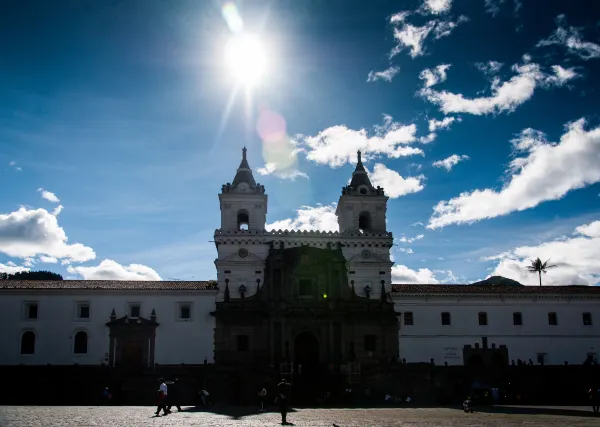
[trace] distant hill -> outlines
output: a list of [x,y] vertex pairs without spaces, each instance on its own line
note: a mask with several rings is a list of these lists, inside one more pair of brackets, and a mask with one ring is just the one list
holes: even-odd
[[514,280],[510,279],[500,276],[492,276],[487,279],[477,282],[470,284],[473,286],[484,286],[488,285],[495,286],[525,286],[520,283]]

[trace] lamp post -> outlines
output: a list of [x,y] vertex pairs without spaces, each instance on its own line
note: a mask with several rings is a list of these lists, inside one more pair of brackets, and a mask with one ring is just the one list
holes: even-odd
[[372,290],[370,286],[371,285],[366,285],[364,288],[364,290],[365,294],[368,299],[370,298],[371,290]]
[[243,284],[238,288],[239,292],[242,299],[244,299],[245,295],[245,294],[247,290],[246,286]]

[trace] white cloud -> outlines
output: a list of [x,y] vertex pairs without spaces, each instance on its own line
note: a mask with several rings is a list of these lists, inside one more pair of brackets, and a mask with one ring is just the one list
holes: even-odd
[[23,262],[23,265],[27,267],[31,267],[37,262],[34,258],[28,257],[27,256]]
[[435,26],[435,21],[431,21],[422,26],[415,26],[411,24],[405,23],[399,28],[394,28],[394,37],[398,44],[390,53],[390,58],[396,55],[406,48],[409,48],[411,57],[414,58],[424,54],[424,44],[425,40]]
[[554,45],[560,45],[565,47],[569,53],[575,55],[584,60],[600,58],[600,45],[592,42],[588,42],[583,40],[580,29],[573,27],[566,27],[566,20],[564,15],[559,15],[556,20],[558,28],[546,39],[541,40],[537,45],[538,47]]
[[461,118],[459,117],[452,117],[448,116],[446,117],[445,117],[441,120],[437,120],[433,119],[429,120],[429,130],[430,132],[434,132],[440,129],[446,130],[449,129],[450,125],[456,121],[457,122],[461,122]]
[[426,178],[422,175],[415,177],[404,178],[397,172],[388,168],[384,165],[380,163],[375,164],[373,172],[369,174],[372,183],[375,187],[379,186],[383,187],[387,196],[393,199],[412,193],[420,191],[424,189],[423,180]]
[[428,12],[432,14],[441,14],[449,12],[451,8],[452,4],[452,0],[424,0],[422,7],[424,12]]
[[400,67],[392,66],[383,71],[370,71],[368,75],[367,82],[374,82],[379,80],[383,80],[389,82],[391,82],[395,75],[400,71]]
[[437,228],[452,224],[470,223],[480,220],[506,215],[512,212],[525,210],[536,206],[545,201],[560,199],[572,190],[582,188],[588,185],[600,182],[600,126],[586,131],[584,118],[567,125],[565,132],[558,143],[549,143],[541,132],[527,129],[512,141],[515,152],[522,157],[516,157],[510,162],[508,171],[511,175],[506,185],[498,191],[493,189],[475,190],[470,193],[466,192],[448,201],[441,201],[434,208],[434,212],[428,224],[428,228]]
[[52,212],[53,217],[54,216],[58,216],[62,211],[64,207],[62,205],[58,205]]
[[436,27],[435,25],[434,30],[435,39],[439,39],[443,37],[449,36],[454,29],[460,24],[463,23],[468,22],[468,18],[462,14],[456,21],[438,21]]
[[374,127],[374,134],[370,136],[366,129],[354,130],[343,125],[339,125],[328,128],[320,132],[315,136],[299,136],[297,144],[305,149],[307,159],[320,164],[327,164],[333,168],[339,167],[347,163],[355,163],[357,159],[357,150],[361,150],[367,160],[384,155],[390,158],[396,158],[407,156],[424,154],[421,149],[406,145],[417,140],[415,136],[417,129],[415,124],[404,125],[394,122],[391,116],[385,115],[383,125]]
[[502,63],[495,61],[489,61],[485,63],[477,63],[475,64],[476,68],[483,72],[484,74],[493,76],[494,75],[498,73],[503,66],[503,63]]
[[500,6],[506,1],[504,0],[485,0],[485,8],[486,12],[492,14],[494,17],[498,14],[500,10]]
[[581,76],[572,68],[566,69],[559,65],[553,65],[552,67],[554,74],[547,77],[546,82],[550,84],[555,84],[553,85],[561,86],[573,79]]
[[72,274],[78,274],[85,280],[131,280],[129,281],[146,280],[155,281],[162,280],[156,271],[151,268],[144,265],[136,264],[131,264],[127,266],[122,265],[110,259],[106,259],[96,266],[79,266],[75,267],[71,266],[67,266],[67,271]]
[[22,171],[22,168],[18,166],[17,165],[16,161],[11,161],[9,162],[9,166],[11,166],[14,170],[18,171]]
[[435,19],[427,22],[421,26],[412,25],[406,22],[407,14],[400,16],[396,14],[389,21],[395,25],[393,32],[394,37],[397,43],[390,53],[390,59],[407,48],[409,51],[409,55],[414,58],[425,54],[425,43],[427,39],[431,37],[437,40],[443,37],[449,36],[454,29],[460,24],[469,20],[465,17],[461,16],[455,21],[448,20],[446,21]]
[[390,23],[394,24],[398,24],[404,22],[405,22],[406,18],[411,15],[411,11],[403,11],[395,14],[390,17]]
[[469,159],[469,156],[465,155],[460,155],[454,154],[443,160],[433,162],[433,167],[443,168],[447,170],[448,172],[452,170],[452,168],[460,162]]
[[435,276],[433,271],[427,268],[422,268],[417,270],[413,270],[404,265],[394,265],[392,268],[392,279],[393,283],[402,284],[439,284],[440,282]]
[[0,263],[0,273],[14,274],[15,273],[25,271],[30,271],[30,269],[26,267],[17,265],[13,262],[9,261],[6,264]]
[[526,267],[531,264],[531,260],[539,257],[544,261],[550,258],[550,264],[557,264],[556,268],[549,269],[547,274],[542,274],[542,285],[596,285],[600,284],[600,229],[600,221],[595,221],[576,228],[573,237],[564,236],[556,240],[542,243],[536,246],[522,246],[492,258],[498,259],[499,261],[492,274],[507,277],[526,285],[540,286],[537,274],[528,273]]
[[57,196],[53,193],[45,190],[42,188],[38,188],[38,190],[37,191],[41,193],[41,197],[51,202],[55,203],[59,203],[60,201]]
[[432,69],[423,69],[419,75],[420,79],[425,81],[424,86],[428,88],[437,84],[443,82],[447,79],[447,70],[450,68],[451,64],[441,64]]
[[278,230],[321,231],[339,231],[337,217],[335,213],[337,205],[338,204],[334,203],[330,205],[318,205],[314,207],[306,206],[300,207],[296,212],[296,217],[277,221],[267,224],[265,228],[269,231]]
[[437,138],[437,134],[433,132],[431,132],[425,136],[423,136],[419,138],[419,142],[424,143],[422,144],[427,144],[432,142]]
[[596,238],[600,238],[600,221],[594,221],[594,222],[580,226],[575,229],[574,234],[576,234],[588,237]]
[[409,254],[413,254],[415,252],[410,248],[399,248],[398,250],[405,253]]
[[39,258],[40,262],[45,263],[57,263],[58,261],[59,260],[55,257],[54,257],[42,255]]
[[272,174],[277,177],[284,179],[289,179],[292,181],[299,177],[309,179],[307,174],[296,169],[288,169],[278,170],[276,163],[267,163],[263,168],[259,168],[256,170],[259,175],[270,175]]
[[8,214],[0,214],[0,252],[13,257],[27,258],[43,255],[59,258],[66,258],[78,262],[82,262],[94,259],[96,255],[92,249],[79,243],[68,244],[68,239],[63,228],[58,225],[57,217],[53,215],[44,209],[29,209],[22,207],[18,210]]
[[406,243],[412,243],[415,241],[420,240],[424,238],[424,234],[420,234],[416,236],[412,238],[411,238],[404,236],[398,239],[399,242]]
[[512,70],[517,74],[509,80],[502,82],[498,78],[494,78],[491,85],[491,97],[467,98],[460,93],[456,94],[446,91],[437,91],[427,87],[421,89],[420,94],[429,101],[439,106],[442,112],[446,114],[453,113],[467,113],[477,115],[481,115],[493,113],[511,112],[532,97],[535,89],[539,86],[543,87],[562,86],[577,75],[573,69],[565,69],[559,66],[551,67],[555,74],[547,74],[542,72],[538,64],[528,62],[529,58],[524,56],[525,63],[513,65]]

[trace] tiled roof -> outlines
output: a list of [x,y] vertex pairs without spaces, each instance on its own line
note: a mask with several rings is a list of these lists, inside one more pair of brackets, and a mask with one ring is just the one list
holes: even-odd
[[551,295],[563,295],[567,294],[574,295],[582,295],[589,294],[600,295],[600,286],[578,286],[574,285],[564,286],[516,286],[488,285],[480,286],[447,284],[394,284],[392,287],[392,293],[421,294],[502,294]]
[[97,289],[100,290],[211,290],[216,289],[217,281],[125,281],[103,280],[74,280],[52,281],[30,281],[4,280],[0,282],[0,290],[7,289],[56,289],[89,290]]

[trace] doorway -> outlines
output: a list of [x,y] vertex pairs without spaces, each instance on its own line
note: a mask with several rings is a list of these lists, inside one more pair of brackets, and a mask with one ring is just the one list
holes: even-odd
[[[308,375],[317,373],[318,371],[320,359],[319,352],[319,341],[313,332],[302,332],[294,339],[294,358],[296,365],[296,372],[302,375]],[[299,367],[301,364],[301,370]]]
[[129,341],[124,344],[122,351],[122,361],[124,366],[130,368],[138,368],[143,366],[143,351],[141,343],[138,341]]

